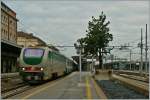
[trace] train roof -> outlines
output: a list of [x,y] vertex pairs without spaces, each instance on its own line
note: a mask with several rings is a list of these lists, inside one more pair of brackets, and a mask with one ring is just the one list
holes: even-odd
[[24,47],[24,49],[27,48],[36,48],[49,49],[51,51],[53,51],[56,52],[50,48],[46,46],[32,46],[34,47],[31,46],[29,47]]

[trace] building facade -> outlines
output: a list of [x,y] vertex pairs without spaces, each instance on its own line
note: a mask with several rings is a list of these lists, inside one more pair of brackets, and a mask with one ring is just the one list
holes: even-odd
[[58,52],[59,52],[59,49],[54,46],[51,44],[47,44],[42,40],[38,37],[34,36],[33,33],[27,33],[22,31],[18,31],[20,32],[17,32],[17,43],[19,46],[26,47],[30,47],[43,46],[48,47],[52,50]]
[[1,39],[7,41],[14,43],[16,43],[17,37],[17,21],[18,21],[16,17],[16,13],[2,2],[1,3]]
[[1,73],[13,73],[18,71],[17,63],[17,59],[19,56],[21,49],[21,47],[20,47],[16,44],[17,40],[17,21],[18,21],[16,17],[16,13],[5,4],[2,1],[1,4],[1,34],[0,32],[1,38]]
[[42,40],[39,38],[35,36],[31,33],[27,33],[20,31],[18,32],[17,33],[17,44],[23,47],[29,47],[42,46],[46,46],[46,43]]

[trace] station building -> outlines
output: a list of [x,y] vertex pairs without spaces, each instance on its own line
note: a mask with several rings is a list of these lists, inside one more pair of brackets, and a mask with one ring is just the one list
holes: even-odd
[[46,43],[38,37],[34,36],[33,33],[29,33],[21,31],[17,32],[17,44],[20,46],[25,47],[29,47],[42,46],[46,46]]
[[1,39],[4,40],[8,41],[12,43],[16,43],[17,39],[16,41],[17,35],[17,21],[18,21],[16,17],[16,13],[2,2],[1,3]]
[[48,47],[52,50],[58,52],[59,52],[59,49],[54,46],[51,44],[46,44],[43,40],[38,37],[33,35],[33,33],[29,33],[21,31],[18,31],[17,34],[17,44],[22,47],[35,47],[39,46]]
[[1,73],[13,73],[18,71],[19,66],[17,66],[17,59],[19,56],[22,48],[25,47],[31,47],[42,46],[46,46],[50,48],[55,51],[59,52],[59,49],[52,45],[48,45],[42,40],[38,37],[34,36],[33,33],[29,33],[21,31],[17,32],[17,25],[18,19],[16,17],[16,12],[11,9],[3,2],[1,2],[1,34],[0,32],[1,38]]
[[20,53],[21,47],[17,45],[17,23],[18,21],[16,17],[16,12],[11,9],[5,4],[2,1],[1,4],[1,34],[0,32],[1,38],[1,73],[5,73],[16,72],[17,70],[16,66],[17,58],[18,57]]

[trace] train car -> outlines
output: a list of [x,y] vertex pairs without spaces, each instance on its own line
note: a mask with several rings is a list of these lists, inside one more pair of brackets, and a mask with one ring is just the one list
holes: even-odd
[[30,83],[37,83],[46,80],[51,79],[53,77],[61,76],[68,73],[72,72],[73,67],[71,63],[72,63],[72,61],[63,55],[58,52],[52,51],[50,48],[46,47],[29,47],[27,48],[23,48],[20,55],[19,61],[20,71],[20,75],[21,75],[23,80]]
[[68,58],[66,60],[66,65],[65,74],[68,74],[72,72],[73,70],[74,64],[73,60],[72,60]]

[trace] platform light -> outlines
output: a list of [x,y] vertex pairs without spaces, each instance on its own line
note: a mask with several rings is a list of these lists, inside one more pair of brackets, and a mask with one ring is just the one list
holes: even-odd
[[42,71],[43,71],[43,68],[39,69]]
[[22,70],[24,71],[25,69],[23,66]]

